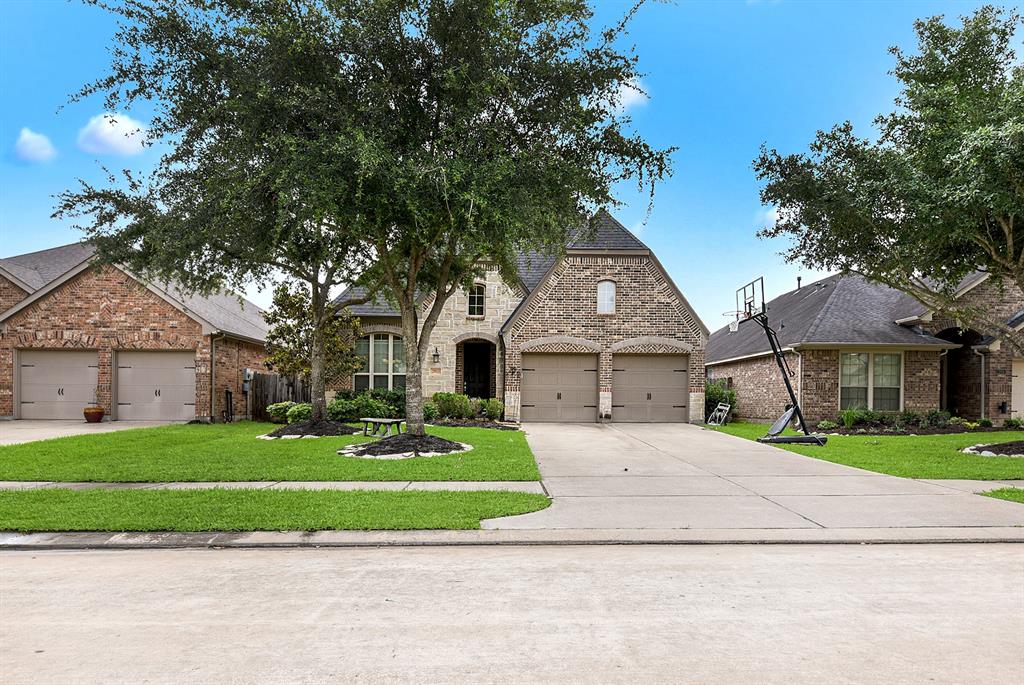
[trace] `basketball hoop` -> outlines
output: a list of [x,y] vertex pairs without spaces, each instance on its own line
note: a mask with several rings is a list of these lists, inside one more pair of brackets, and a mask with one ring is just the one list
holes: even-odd
[[737,332],[741,318],[749,318],[749,315],[740,310],[729,310],[723,313],[723,316],[732,318],[729,322],[728,327],[730,332]]

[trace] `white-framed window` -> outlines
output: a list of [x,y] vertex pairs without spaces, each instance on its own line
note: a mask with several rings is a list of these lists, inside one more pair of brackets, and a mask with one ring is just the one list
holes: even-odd
[[597,287],[597,314],[615,314],[616,285],[614,281],[608,280],[603,280],[598,282]]
[[467,314],[470,316],[484,316],[485,312],[485,304],[486,286],[483,284],[474,284],[469,291],[468,302],[468,309]]
[[865,408],[883,412],[893,412],[900,411],[902,407],[902,356],[900,352],[892,353],[845,352],[840,354],[840,409]]
[[356,353],[360,360],[360,366],[353,375],[353,387],[357,392],[371,388],[380,389],[401,389],[405,387],[405,377],[406,369],[404,344],[401,336],[384,333],[375,333],[359,338],[356,342]]

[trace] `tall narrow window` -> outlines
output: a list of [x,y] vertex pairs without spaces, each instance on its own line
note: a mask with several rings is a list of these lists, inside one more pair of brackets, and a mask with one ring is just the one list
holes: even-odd
[[901,359],[899,354],[873,354],[873,403],[872,408],[876,411],[894,412],[900,410],[900,401]]
[[615,282],[610,280],[603,280],[598,282],[597,289],[597,314],[615,314],[616,285]]
[[846,353],[841,355],[840,386],[840,409],[868,408],[868,401],[869,355],[865,353]]
[[471,287],[469,294],[468,307],[468,316],[484,316],[485,312],[485,297],[486,287],[482,284],[476,284]]

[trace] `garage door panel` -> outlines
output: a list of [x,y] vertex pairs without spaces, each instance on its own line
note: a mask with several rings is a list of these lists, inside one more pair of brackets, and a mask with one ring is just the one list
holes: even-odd
[[195,417],[195,360],[193,352],[123,351],[118,353],[117,398],[119,420],[189,420]]
[[619,422],[686,422],[689,417],[688,401],[689,393],[688,366],[689,358],[685,355],[614,355],[613,364],[612,419]]
[[593,422],[597,420],[597,355],[548,354],[523,354],[523,381],[521,395],[521,419],[526,422]]
[[98,354],[94,351],[68,350],[22,350],[18,352],[19,394],[19,417],[26,419],[81,419],[84,407],[94,403],[98,377]]

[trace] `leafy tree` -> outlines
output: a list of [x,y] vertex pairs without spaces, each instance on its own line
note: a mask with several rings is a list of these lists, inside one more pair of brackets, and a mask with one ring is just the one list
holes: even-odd
[[[299,375],[308,379],[312,374],[313,339],[317,324],[317,318],[314,312],[308,287],[301,285],[294,287],[289,283],[281,283],[275,288],[272,307],[266,312],[265,317],[270,329],[267,335],[268,367],[284,375]],[[323,357],[322,375],[326,384],[351,375],[361,364],[353,346],[353,340],[360,336],[359,322],[343,310],[337,316],[331,317],[322,325],[321,353]]]
[[1016,60],[1013,45],[1021,24],[1020,14],[985,6],[953,28],[936,16],[914,23],[919,43],[916,55],[892,48],[897,63],[893,73],[903,87],[894,112],[876,117],[877,141],[857,138],[849,121],[817,134],[808,154],[783,155],[764,148],[754,165],[759,179],[766,182],[761,193],[762,202],[778,207],[778,221],[760,232],[763,237],[789,236],[795,239],[785,258],[813,268],[854,272],[912,295],[925,305],[949,313],[979,329],[997,334],[1022,353],[1024,342],[994,312],[967,305],[955,298],[957,284],[977,269],[986,271],[1003,287],[1024,288],[1024,66]]
[[356,212],[358,153],[346,131],[339,103],[347,100],[345,80],[336,78],[339,55],[331,50],[331,35],[313,4],[267,0],[206,2],[202,0],[86,0],[119,16],[109,74],[82,88],[72,101],[103,93],[109,111],[122,111],[139,102],[151,103],[156,111],[147,132],[147,142],[165,149],[153,171],[143,177],[126,171],[122,180],[111,176],[106,188],[81,181],[80,189],[61,194],[55,215],[91,219],[83,227],[104,259],[123,264],[154,279],[176,280],[185,290],[204,293],[256,283],[269,285],[278,273],[305,284],[310,294],[310,373],[314,419],[324,418],[326,349],[335,314],[347,303],[332,301],[331,290],[354,279],[369,259],[352,229]]

